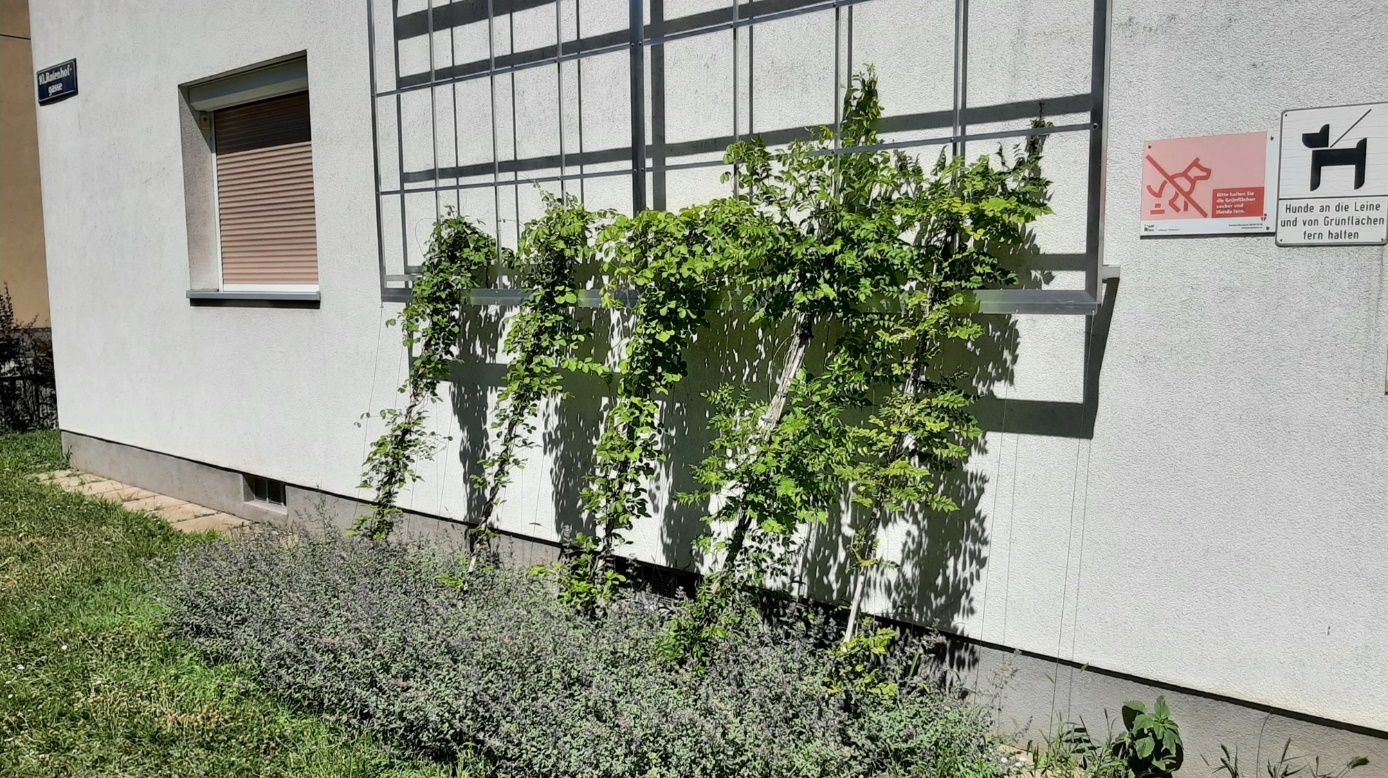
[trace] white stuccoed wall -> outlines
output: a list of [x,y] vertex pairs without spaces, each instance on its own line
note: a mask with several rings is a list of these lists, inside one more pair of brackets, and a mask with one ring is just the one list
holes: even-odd
[[[376,268],[364,11],[343,12],[332,3],[226,3],[138,2],[114,7],[97,3],[34,4],[38,63],[63,53],[79,60],[80,95],[43,111],[40,130],[45,199],[59,209],[46,224],[55,233],[49,261],[56,290],[51,301],[64,324],[55,335],[63,422],[69,429],[221,465],[350,491],[362,441],[350,418],[367,407],[374,382],[381,393],[395,379],[396,355],[380,359],[382,376],[373,382],[381,311]],[[184,298],[189,285],[177,84],[306,49],[311,84],[315,188],[323,303],[320,311],[193,307]]]
[[1217,4],[1124,2],[1114,4],[1106,261],[1122,264],[1123,278],[1105,363],[1096,436],[1088,448],[1089,480],[1083,515],[1083,557],[1071,624],[1062,635],[1080,660],[1108,667],[1120,662],[1133,673],[1384,729],[1388,721],[1388,469],[1388,397],[1384,393],[1388,330],[1385,251],[1382,247],[1278,249],[1270,238],[1138,241],[1138,202],[1142,140],[1277,128],[1283,109],[1383,100],[1388,91],[1383,42],[1388,35],[1388,6],[1380,2],[1319,4],[1264,0]]
[[[1388,729],[1388,316],[1383,248],[1276,249],[1271,237],[1139,241],[1140,145],[1144,139],[1276,129],[1281,109],[1388,99],[1388,5],[1250,0],[1203,5],[1171,0],[1114,0],[1105,261],[1122,266],[1092,438],[1032,434],[1083,400],[1083,320],[1067,316],[989,320],[1016,338],[983,416],[989,431],[968,469],[978,488],[960,516],[933,522],[927,539],[894,527],[883,551],[904,558],[902,573],[879,583],[873,610],[937,624],[984,641],[1361,726]],[[360,413],[390,403],[406,365],[378,291],[365,2],[230,3],[107,3],[36,3],[32,16],[35,65],[79,59],[80,96],[38,111],[61,424],[67,430],[350,496],[370,434],[353,425]],[[322,294],[320,310],[190,307],[177,84],[302,50],[308,51]],[[973,1],[969,105],[976,107],[1087,93],[1090,3],[1086,2]],[[952,3],[875,0],[855,8],[853,66],[876,63],[890,116],[948,109]],[[763,131],[832,119],[833,15],[813,14],[757,29],[753,98],[742,83],[741,129]],[[730,132],[731,36],[718,35],[666,48],[665,141],[678,143]],[[492,351],[464,361],[456,391],[463,425],[437,405],[439,429],[458,438],[407,500],[418,511],[466,517],[465,471],[502,369]],[[536,456],[509,492],[504,528],[542,538],[558,537],[554,507],[573,503],[553,482],[580,477],[588,456],[582,443]],[[497,80],[501,158],[558,153],[552,68],[516,77],[517,121],[511,121],[511,79]],[[1046,255],[1083,253],[1085,140],[1058,135],[1047,147],[1058,212],[1039,231]],[[628,143],[627,57],[621,53],[584,62],[584,149],[618,148]],[[440,166],[490,162],[491,140],[485,80],[458,89],[463,124],[458,154],[440,149]],[[554,435],[594,435],[602,386],[595,383],[546,417]],[[647,524],[632,532],[634,556],[685,563],[688,531]],[[685,398],[726,378],[725,344],[706,336],[695,350]],[[427,98],[406,103],[406,170],[430,166]],[[490,190],[473,190],[457,201],[464,211],[514,234],[516,203],[506,188],[497,213]],[[714,171],[671,173],[664,186],[670,208],[721,192]],[[525,10],[515,20],[517,50],[553,41],[553,15]],[[584,34],[625,28],[625,2],[584,3]],[[694,406],[672,406],[672,418],[697,427],[670,466],[680,489],[703,426]],[[589,180],[584,192],[594,205],[629,206],[628,178]],[[407,214],[407,240],[416,256],[432,218],[433,196],[418,196]],[[485,56],[485,28],[468,27],[448,41],[462,62]],[[566,148],[575,150],[578,71],[566,65]],[[1060,263],[1052,288],[1079,287],[1078,263]],[[402,48],[405,73],[428,52],[419,39]],[[521,220],[537,213],[538,196],[521,187]],[[714,6],[665,2],[667,19]],[[386,245],[399,246],[398,217],[387,215]],[[498,53],[509,50],[511,29],[497,24]],[[1049,108],[1057,124],[1085,119]],[[399,173],[384,155],[386,186]],[[393,115],[382,148],[394,149]],[[686,529],[698,514],[680,510]]]

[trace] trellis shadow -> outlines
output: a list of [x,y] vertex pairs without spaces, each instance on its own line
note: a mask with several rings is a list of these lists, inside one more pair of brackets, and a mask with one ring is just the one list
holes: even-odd
[[[556,532],[560,538],[571,538],[579,534],[595,536],[596,530],[583,508],[582,493],[590,468],[606,405],[605,399],[615,393],[614,379],[576,373],[565,378],[565,394],[550,405],[546,421],[541,431],[541,445],[550,480],[551,500]],[[616,363],[610,347],[621,331],[620,322],[613,320],[621,314],[601,309],[578,309],[579,322],[594,335],[589,342],[593,349],[585,355],[601,363]]]
[[[698,565],[695,542],[705,530],[706,505],[677,500],[678,495],[695,490],[692,467],[706,455],[714,435],[708,427],[714,412],[703,395],[722,385],[748,386],[754,396],[770,384],[771,351],[778,341],[759,326],[748,323],[742,311],[713,309],[708,312],[707,325],[696,332],[686,353],[687,374],[660,403],[661,446],[666,455],[647,494],[655,516],[659,517],[659,553],[669,567],[688,572]],[[591,470],[593,451],[602,430],[603,417],[615,392],[615,380],[584,375],[566,376],[565,395],[551,406],[541,433],[544,460],[549,473],[555,528],[561,538],[581,533],[592,535],[595,530],[582,505],[582,493]],[[629,312],[594,310],[583,313],[598,350],[622,342],[632,316]],[[591,355],[614,366],[621,357],[620,352],[598,352]]]
[[505,366],[497,363],[504,331],[505,311],[497,306],[464,306],[458,348],[459,358],[453,363],[450,378],[450,408],[459,430],[455,453],[460,466],[461,478],[466,485],[467,515],[463,518],[469,521],[480,514],[485,498],[484,491],[473,487],[474,478],[483,474],[481,462],[489,451],[491,398],[497,387],[502,386]]

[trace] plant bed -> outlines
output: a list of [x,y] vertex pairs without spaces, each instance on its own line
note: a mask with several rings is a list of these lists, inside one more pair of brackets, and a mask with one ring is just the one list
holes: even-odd
[[697,666],[666,659],[671,603],[636,592],[594,615],[580,613],[557,600],[551,583],[514,571],[467,564],[411,544],[350,538],[327,528],[310,532],[301,528],[287,533],[266,530],[186,550],[171,572],[162,594],[171,627],[214,659],[238,663],[285,699],[367,730],[406,753],[425,755],[475,775],[526,776],[993,776],[1002,770],[987,714],[942,690],[920,645],[903,641],[892,651],[844,663],[835,649],[837,627],[793,606],[765,616],[741,605],[718,649]]

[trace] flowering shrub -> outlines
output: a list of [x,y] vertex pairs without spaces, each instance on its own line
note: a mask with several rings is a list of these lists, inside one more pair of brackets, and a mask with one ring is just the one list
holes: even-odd
[[919,647],[903,646],[874,658],[872,694],[846,695],[836,690],[848,669],[838,663],[833,627],[794,607],[766,617],[751,612],[698,670],[680,667],[660,655],[671,604],[643,594],[625,598],[594,619],[558,602],[548,585],[515,571],[466,567],[436,552],[397,541],[374,543],[328,530],[277,532],[265,529],[236,539],[193,547],[168,571],[161,595],[170,627],[216,659],[241,663],[286,699],[371,731],[400,750],[458,764],[462,773],[504,776],[701,776],[994,776],[999,770],[985,714],[947,694],[923,668]]

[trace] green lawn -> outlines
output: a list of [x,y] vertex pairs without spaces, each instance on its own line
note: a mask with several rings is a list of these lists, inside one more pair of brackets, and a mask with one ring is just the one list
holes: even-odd
[[207,542],[207,537],[182,535],[150,516],[32,482],[25,474],[64,468],[57,432],[0,436],[0,776],[443,776],[443,768],[406,763],[386,755],[373,742],[275,702],[234,668],[207,665],[187,645],[164,635],[151,593],[151,563],[173,556],[188,543]]

